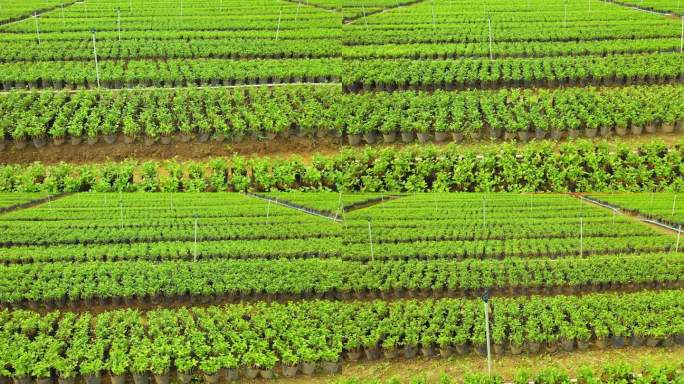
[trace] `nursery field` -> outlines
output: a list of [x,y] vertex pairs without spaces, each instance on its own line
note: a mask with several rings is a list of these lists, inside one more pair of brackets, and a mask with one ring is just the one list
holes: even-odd
[[543,384],[681,384],[684,379],[684,202],[677,202],[684,186],[684,20],[679,2],[671,0],[26,0],[0,0],[0,384],[226,384],[230,382],[336,383]]
[[259,377],[289,377],[316,372],[338,373],[342,365],[378,360],[479,355],[485,354],[485,327],[480,296],[487,289],[491,297],[491,335],[495,356],[580,351],[631,346],[668,349],[684,343],[684,258],[677,235],[565,194],[469,193],[402,194],[311,192],[274,192],[254,194],[186,193],[77,193],[52,199],[42,204],[0,215],[0,367],[2,376],[40,379],[109,376],[116,380],[129,374],[188,382],[192,376],[206,375],[207,380]]

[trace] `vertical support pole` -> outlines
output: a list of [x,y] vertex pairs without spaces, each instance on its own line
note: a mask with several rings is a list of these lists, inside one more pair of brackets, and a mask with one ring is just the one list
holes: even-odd
[[488,289],[483,296],[484,307],[485,315],[485,326],[486,334],[487,352],[488,374],[491,378],[492,371],[491,348],[489,318],[489,303],[488,305],[489,298],[489,294]]
[[675,214],[676,206],[677,194],[675,194],[673,200],[673,202],[671,215],[673,218]]
[[100,80],[99,67],[97,54],[96,45],[96,41],[95,32],[96,31],[92,30],[92,38],[94,53],[94,57],[96,72],[97,87],[100,88]]
[[121,199],[119,200],[120,216],[120,226],[122,230],[124,226],[124,221],[123,204],[123,200]]
[[296,14],[295,21],[296,22],[298,21],[298,17],[300,10],[301,6],[301,2],[297,2]]
[[38,17],[36,12],[34,12],[34,18],[36,33],[38,44],[41,44],[40,32],[39,30]]
[[681,18],[681,28],[680,47],[680,53],[684,53],[684,15],[682,15]]
[[335,220],[337,220],[340,210],[340,209],[342,206],[342,192],[339,192],[337,208],[335,216]]
[[279,37],[279,33],[281,21],[282,14],[282,10],[281,8],[279,15],[277,26],[277,29],[276,36],[275,40],[278,41]]
[[374,261],[374,252],[372,236],[372,231],[371,222],[372,221],[368,220],[368,228],[370,247],[371,257],[371,261]]
[[433,29],[436,29],[436,19],[434,5],[434,0],[433,0],[431,4],[432,19],[433,25]]
[[493,51],[492,46],[493,42],[492,29],[491,17],[492,16],[488,17],[488,21],[489,39],[489,52],[490,60],[493,60]]
[[61,3],[61,15],[62,23],[64,26],[65,22],[64,5],[64,4],[65,3]]
[[675,252],[677,253],[678,251],[680,242],[682,226],[681,227],[681,223],[678,228],[677,238],[676,243]]
[[196,262],[197,260],[197,240],[198,222],[198,218],[197,214],[195,214],[194,227],[194,237],[193,256],[193,262]]
[[119,8],[117,8],[117,22],[118,36],[118,40],[121,41],[121,13]]
[[363,4],[362,7],[362,12],[364,20],[364,22],[366,30],[368,30],[368,26],[366,14],[365,10],[365,6]]
[[487,210],[486,201],[486,197],[484,197],[483,200],[483,223],[486,228],[487,222]]
[[581,242],[580,247],[580,257],[584,256],[583,255],[583,217],[580,217],[580,238]]
[[268,200],[267,211],[266,219],[268,222],[270,215],[271,201],[270,199]]

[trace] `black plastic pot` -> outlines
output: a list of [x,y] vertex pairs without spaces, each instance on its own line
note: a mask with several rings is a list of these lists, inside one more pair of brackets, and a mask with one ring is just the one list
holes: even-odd
[[178,372],[177,375],[178,382],[182,384],[187,384],[191,382],[192,378],[192,373],[188,373]]
[[231,382],[239,380],[239,373],[238,369],[234,368],[228,368],[222,370],[227,381],[231,381]]
[[323,372],[327,374],[335,374],[340,372],[341,365],[340,362],[324,362],[321,364]]
[[662,341],[661,338],[653,337],[648,337],[646,340],[646,346],[650,347],[654,347],[658,346],[661,342]]
[[70,139],[70,144],[74,146],[80,145],[82,142],[82,137],[78,136],[71,136]]
[[364,134],[364,140],[369,144],[374,144],[378,141],[378,137],[376,133],[374,132],[369,132]]
[[414,140],[415,134],[414,132],[401,132],[401,139],[403,143],[410,143]]
[[159,374],[154,374],[154,380],[156,384],[169,384],[170,380],[170,376],[168,372],[167,373]]
[[597,137],[598,133],[598,129],[594,128],[586,128],[585,131],[585,136],[588,138],[593,138]]
[[360,144],[362,139],[362,136],[359,134],[349,134],[347,138],[348,138],[348,141],[349,145],[355,146]]
[[361,357],[362,353],[363,353],[361,349],[354,349],[356,350],[351,350],[346,352],[347,360],[354,362],[358,361]]
[[167,135],[162,135],[160,139],[160,143],[163,145],[170,145],[172,141],[172,137]]
[[668,134],[673,133],[675,130],[675,125],[671,124],[663,124],[662,127],[662,132]]
[[440,357],[445,358],[446,358],[450,357],[453,353],[453,347],[449,345],[442,345],[444,346],[440,346],[439,351]]
[[133,377],[134,384],[149,384],[150,379],[149,381],[150,375],[146,372],[142,372],[144,373],[135,373],[132,375]]
[[626,342],[624,337],[622,336],[612,336],[611,339],[611,343],[614,348],[620,348],[624,347]]
[[544,130],[538,128],[536,129],[535,130],[535,138],[539,140],[546,138],[547,132]]
[[512,343],[509,345],[509,349],[512,355],[518,355],[522,354],[523,350],[522,346],[520,346],[516,345]]
[[430,141],[431,134],[423,132],[419,132],[418,134],[417,132],[418,141],[421,143],[426,143]]
[[101,374],[97,373],[99,374],[85,375],[84,377],[86,384],[101,384],[102,381]]
[[494,139],[493,140],[502,138],[503,134],[504,136],[504,132],[503,128],[491,128],[489,131],[489,133],[490,139]]
[[295,365],[296,366],[283,366],[281,367],[282,373],[285,378],[292,378],[296,377],[296,375],[299,369],[299,367]]
[[126,382],[126,376],[124,375],[110,375],[111,383],[112,384],[125,384]]
[[396,347],[395,348],[387,349],[383,349],[383,356],[388,359],[393,359],[397,357],[398,353],[398,351]]
[[15,384],[33,384],[33,380],[31,377],[27,376],[24,376],[20,377],[14,377],[13,379]]
[[531,134],[527,131],[518,131],[518,138],[521,142],[525,142],[529,141],[530,135]]
[[58,384],[74,384],[76,380],[75,377],[58,377]]
[[602,126],[601,128],[600,126],[599,132],[602,137],[608,137],[612,134],[612,130],[610,127]]
[[47,144],[47,139],[44,137],[37,137],[32,139],[35,148],[39,149],[45,147]]
[[259,372],[260,376],[264,379],[272,379],[275,377],[273,369],[261,369]]
[[315,372],[316,368],[316,363],[312,363],[304,362],[301,365],[301,370],[304,375],[311,375]]
[[448,140],[450,136],[450,133],[446,132],[435,132],[435,141],[438,142],[444,142]]
[[574,340],[562,340],[561,343],[561,347],[562,347],[564,351],[569,352],[574,351],[575,347],[575,345]]
[[630,340],[630,344],[635,347],[643,346],[645,341],[644,337],[642,336],[637,335],[633,335]]
[[376,347],[368,347],[364,349],[365,356],[367,360],[371,361],[373,360],[377,360],[379,357],[379,349]]
[[217,384],[219,381],[219,375],[218,373],[208,374],[205,373],[203,376],[204,376],[204,380],[205,384]]
[[409,359],[414,358],[417,354],[418,350],[417,347],[410,345],[404,347],[404,357],[405,359]]
[[92,146],[93,145],[97,144],[99,140],[99,138],[98,136],[94,136],[92,137],[88,137],[86,141],[87,141],[87,144]]
[[245,377],[249,379],[254,379],[258,377],[259,375],[259,369],[248,367],[244,369]]

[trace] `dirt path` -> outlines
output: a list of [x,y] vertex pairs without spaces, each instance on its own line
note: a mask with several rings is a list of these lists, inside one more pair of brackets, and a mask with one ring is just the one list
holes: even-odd
[[[437,384],[441,375],[445,374],[461,383],[467,373],[487,373],[487,358],[475,356],[443,358],[426,359],[422,358],[407,360],[381,360],[369,363],[345,364],[340,375],[318,375],[307,377],[300,375],[294,379],[280,379],[277,383],[290,384],[300,384],[345,383],[345,380],[357,379],[359,383],[375,379],[382,380],[379,384],[392,378],[397,378],[399,383],[408,383],[415,382]],[[518,370],[526,370],[534,375],[543,368],[556,367],[567,371],[574,377],[580,367],[588,367],[599,371],[603,366],[620,362],[630,363],[636,370],[648,365],[684,364],[684,346],[676,346],[671,348],[630,347],[621,349],[591,350],[583,352],[560,352],[549,355],[529,355],[493,357],[493,373],[503,376],[504,380],[511,382]],[[242,380],[244,383],[257,381]],[[421,378],[425,381],[411,381]]]
[[[280,159],[298,156],[306,163],[310,163],[313,154],[332,155],[337,154],[344,148],[349,148],[345,138],[324,137],[326,138],[292,137],[286,139],[280,138],[270,141],[248,140],[241,143],[217,142],[198,143],[194,142],[185,143],[175,142],[170,145],[154,144],[148,147],[139,142],[132,144],[126,144],[119,140],[113,146],[102,142],[91,146],[86,144],[75,146],[66,143],[60,146],[49,145],[39,151],[30,144],[23,150],[14,149],[10,142],[5,150],[0,151],[0,164],[25,164],[37,161],[47,164],[55,164],[61,162],[78,164],[91,163],[100,163],[110,161],[121,161],[126,159],[147,160],[163,160],[170,159],[204,161],[213,157],[229,157],[235,154],[248,157],[266,157]],[[623,144],[633,148],[658,140],[669,146],[684,144],[684,132],[671,134],[660,134],[612,138],[607,141],[611,147]],[[501,145],[501,142],[482,141],[460,143],[464,150],[480,151]],[[384,148],[389,147],[400,148],[412,145],[428,145],[426,144],[375,144],[373,148]],[[560,141],[546,140],[556,147],[568,141]],[[518,148],[525,148],[525,143],[515,143]],[[593,139],[595,143],[605,142],[603,139]],[[436,146],[444,146],[448,143],[443,143]]]

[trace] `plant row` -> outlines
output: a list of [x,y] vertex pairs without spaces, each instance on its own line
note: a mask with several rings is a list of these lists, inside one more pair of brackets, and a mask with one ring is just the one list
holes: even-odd
[[[656,39],[622,39],[595,41],[541,42],[502,42],[492,44],[491,51],[489,46],[481,43],[459,43],[405,44],[361,45],[349,46],[342,48],[342,54],[345,59],[395,59],[402,58],[418,60],[443,59],[479,58],[492,56],[497,59],[510,57],[514,58],[533,57],[566,56],[577,56],[586,55],[601,56],[658,52],[678,52],[680,47],[680,39],[672,38],[658,38]],[[5,57],[1,50],[0,57]],[[25,54],[19,53],[15,57]]]
[[[566,217],[562,223],[551,223],[543,219],[512,219],[504,223],[495,223],[485,222],[479,217],[474,217],[480,223],[456,222],[443,221],[430,226],[398,228],[393,226],[387,227],[373,223],[373,241],[378,244],[389,243],[412,243],[416,241],[473,241],[515,239],[558,239],[577,238],[580,233],[588,238],[606,238],[607,242],[614,238],[636,237],[655,234],[651,228],[637,224],[624,218],[617,219],[616,224],[606,219],[595,222],[587,221],[582,224],[579,219]],[[350,243],[368,243],[368,228],[364,223],[344,232],[344,241]],[[9,242],[21,242],[18,237],[8,236]],[[404,218],[398,213],[395,219],[410,221]],[[10,232],[19,232],[25,228],[19,227]],[[33,239],[34,235],[27,237]]]
[[584,85],[623,85],[651,83],[680,82],[684,74],[684,70],[681,65],[681,56],[677,53],[654,54],[561,57],[510,59],[465,59],[437,61],[433,60],[346,60],[343,70],[342,82],[349,91],[370,90],[450,89],[524,87],[550,87]]
[[10,207],[27,203],[47,197],[47,195],[43,193],[8,193],[4,192],[0,194],[0,209],[4,209]]
[[489,289],[495,295],[511,295],[579,293],[610,289],[627,290],[648,287],[682,286],[684,282],[684,256],[675,253],[604,256],[576,259],[525,259],[446,261],[421,261],[364,263],[333,260],[297,260],[168,262],[157,263],[148,261],[67,263],[63,262],[0,266],[0,303],[9,306],[38,308],[42,303],[49,308],[84,305],[89,308],[97,304],[108,306],[133,305],[148,302],[169,304],[214,302],[224,300],[294,299],[327,298],[331,299],[372,298],[440,297],[479,296],[483,289]]
[[39,163],[24,165],[11,164],[0,166],[0,191],[38,192],[115,191],[246,191],[309,190],[418,192],[423,191],[456,192],[509,191],[539,192],[594,191],[676,191],[684,188],[682,168],[684,153],[678,145],[670,148],[659,141],[633,148],[622,145],[612,147],[606,143],[593,144],[584,140],[555,146],[548,143],[534,143],[519,147],[508,144],[467,149],[454,145],[439,147],[429,145],[389,148],[346,149],[335,155],[315,155],[308,164],[297,158],[272,160],[264,158],[248,159],[242,157],[218,158],[205,162],[150,161],[141,164],[133,160],[100,164],[72,165],[68,164],[46,165]]
[[141,86],[169,87],[209,85],[233,85],[310,82],[331,82],[340,78],[341,61],[337,59],[292,59],[274,60],[264,59],[243,61],[237,60],[209,59],[170,59],[166,60],[130,60],[118,61],[100,60],[97,69],[93,62],[69,61],[37,61],[28,66],[23,63],[0,63],[0,82],[5,90],[32,88],[97,88],[97,78],[99,73],[100,85],[107,88],[117,88]]
[[[593,41],[621,39],[633,39],[672,38],[677,36],[679,23],[669,22],[658,16],[644,20],[642,15],[630,11],[628,15],[618,15],[621,20],[599,20],[592,22],[584,20],[567,22],[564,28],[557,19],[544,22],[529,23],[515,19],[504,23],[492,22],[492,43],[513,42],[554,42]],[[438,29],[431,21],[423,24],[413,24],[384,26],[355,22],[351,28],[347,25],[343,27],[342,42],[347,46],[378,44],[398,44],[477,43],[488,47],[489,35],[487,19],[480,14],[477,18],[470,19],[465,23],[440,24]],[[414,15],[403,15],[404,23],[411,23]]]
[[291,191],[286,193],[278,192],[272,192],[261,194],[260,195],[277,202],[279,201],[305,209],[311,209],[331,215],[342,217],[344,214],[343,210],[349,210],[367,204],[381,203],[390,199],[392,195],[384,196],[383,194],[374,192],[345,194],[333,192],[303,192]]
[[[153,373],[160,382],[167,382],[170,372],[177,372],[181,383],[188,383],[193,373],[206,375],[209,382],[215,382],[221,373],[234,380],[239,376],[273,378],[276,367],[285,376],[295,376],[300,369],[309,374],[320,364],[329,372],[338,372],[341,359],[358,360],[364,353],[369,360],[382,355],[391,358],[401,354],[408,358],[418,355],[431,356],[438,352],[443,356],[474,350],[484,354],[486,338],[481,300],[443,299],[439,300],[384,302],[380,301],[347,303],[320,301],[280,304],[231,305],[219,307],[148,311],[144,313],[132,310],[104,312],[97,315],[53,312],[46,314],[24,311],[0,311],[0,375],[18,379],[68,379],[82,374],[89,382],[97,382],[106,373],[115,381],[131,373],[139,384]],[[684,342],[684,311],[680,290],[619,295],[609,294],[574,297],[560,296],[544,298],[493,299],[491,303],[491,333],[495,352],[518,354],[524,351],[535,353],[545,350],[604,347],[610,344],[623,347],[626,343],[670,346],[677,342]]]
[[[196,260],[231,259],[294,259],[317,258],[338,258],[341,247],[339,239],[333,238],[308,238],[304,239],[268,240],[234,241],[204,241],[195,243],[194,240],[186,241],[169,241],[134,243],[80,245],[82,244],[45,246],[21,246],[3,249],[0,255],[0,264],[69,261],[81,262],[86,261],[111,261],[134,260],[162,261],[181,260],[189,261]],[[641,249],[647,249],[645,244]]]
[[[684,201],[677,202],[678,196],[676,193],[661,193],[623,194],[592,194],[590,197],[609,204],[632,213],[637,214],[669,224],[677,227],[684,224]],[[679,196],[680,199],[684,196]]]
[[677,85],[633,86],[621,88],[517,89],[453,92],[441,91],[344,94],[335,86],[285,86],[273,88],[165,90],[50,92],[34,93],[12,92],[0,97],[0,150],[10,138],[18,148],[24,148],[30,140],[38,149],[50,141],[55,145],[88,143],[92,145],[102,140],[110,144],[122,139],[126,144],[142,139],[146,144],[214,140],[239,142],[247,138],[270,140],[301,136],[314,137],[347,135],[351,144],[367,143],[386,142],[436,141],[490,138],[517,139],[523,141],[533,138],[591,137],[662,132],[669,133],[682,129],[684,118],[684,87]]
[[[102,60],[131,59],[158,59],[162,58],[175,59],[181,58],[194,59],[206,58],[213,59],[253,59],[322,58],[339,56],[341,51],[340,42],[330,39],[279,41],[259,39],[208,40],[165,40],[153,43],[149,40],[137,39],[107,40],[97,43],[98,58]],[[4,43],[0,50],[0,62],[68,61],[72,60],[85,61],[93,61],[93,49],[91,41],[68,40],[66,41],[50,41],[32,44],[22,41]]]

